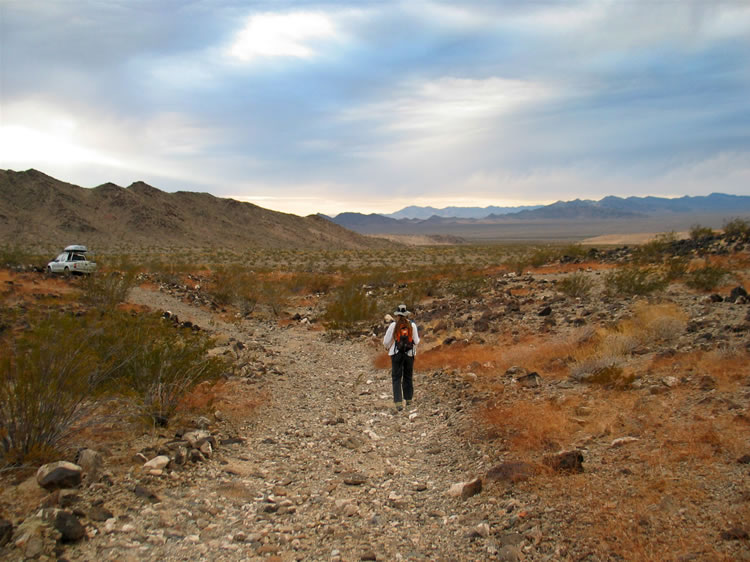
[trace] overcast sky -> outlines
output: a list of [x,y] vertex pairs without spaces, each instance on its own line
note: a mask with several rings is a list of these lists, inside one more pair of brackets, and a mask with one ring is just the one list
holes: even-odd
[[750,195],[750,0],[607,0],[411,1],[75,0],[0,0],[0,168],[38,170],[87,188],[109,181],[125,186],[139,179],[166,191],[193,190],[250,201],[268,208],[296,213],[393,212],[407,205],[468,206],[531,204],[610,195],[695,195],[719,192]]

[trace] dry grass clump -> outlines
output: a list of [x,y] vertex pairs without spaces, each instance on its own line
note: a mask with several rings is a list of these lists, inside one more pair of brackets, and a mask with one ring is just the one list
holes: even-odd
[[557,285],[558,290],[569,297],[576,298],[582,298],[588,296],[592,291],[594,284],[593,279],[582,272],[578,271],[567,276],[559,281]]
[[628,358],[641,346],[669,343],[681,335],[686,328],[687,318],[684,312],[674,304],[650,304],[642,302],[636,305],[632,318],[624,320],[615,326],[599,330],[589,343],[579,348],[575,355],[577,360],[571,369],[571,377],[582,381],[624,387],[633,382],[634,375],[627,373],[626,364]]
[[549,401],[540,402],[520,401],[510,405],[491,407],[482,412],[481,416],[482,420],[497,429],[516,455],[522,458],[528,458],[541,451],[555,451],[569,444],[572,436],[578,428],[570,419],[569,413],[563,404]]

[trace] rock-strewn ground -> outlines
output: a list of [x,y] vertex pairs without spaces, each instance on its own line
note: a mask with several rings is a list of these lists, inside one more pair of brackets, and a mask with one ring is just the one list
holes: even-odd
[[[625,373],[635,379],[624,389],[569,379],[572,343],[591,331],[632,319],[635,300],[605,297],[599,292],[578,300],[560,296],[552,275],[494,276],[478,298],[441,297],[422,302],[416,319],[427,337],[417,359],[415,407],[401,413],[392,410],[389,372],[373,364],[383,326],[345,338],[333,338],[315,327],[316,305],[299,305],[297,319],[283,326],[255,315],[240,320],[211,309],[196,290],[135,289],[130,302],[167,312],[213,333],[219,345],[215,352],[231,355],[237,368],[214,404],[215,415],[132,439],[102,445],[103,470],[74,492],[49,496],[33,480],[3,494],[3,507],[29,527],[46,514],[30,515],[21,506],[62,506],[84,523],[87,538],[57,549],[68,560],[361,560],[655,560],[749,560],[750,491],[748,487],[750,379],[744,360],[750,331],[747,298],[727,302],[674,285],[647,306],[671,302],[684,314],[684,327],[667,340],[641,341],[629,351]],[[0,552],[12,559],[51,556],[50,542],[27,540]],[[164,454],[172,459],[167,467],[143,470],[143,462]],[[187,434],[207,431],[192,450]],[[585,271],[593,280],[601,277],[595,267]],[[508,354],[519,364],[507,370]]]

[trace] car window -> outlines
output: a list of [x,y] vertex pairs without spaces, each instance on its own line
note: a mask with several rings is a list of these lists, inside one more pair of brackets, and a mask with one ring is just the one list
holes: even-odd
[[85,257],[82,255],[78,254],[74,254],[72,258],[72,261],[85,261]]
[[62,262],[66,261],[67,253],[63,253],[63,254],[58,255],[56,259],[54,260],[57,262]]

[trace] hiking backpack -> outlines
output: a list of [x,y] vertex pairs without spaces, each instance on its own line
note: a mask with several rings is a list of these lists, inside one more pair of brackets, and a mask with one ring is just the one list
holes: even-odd
[[396,351],[399,353],[405,353],[412,350],[414,345],[413,340],[411,322],[401,323],[396,325],[394,337]]

